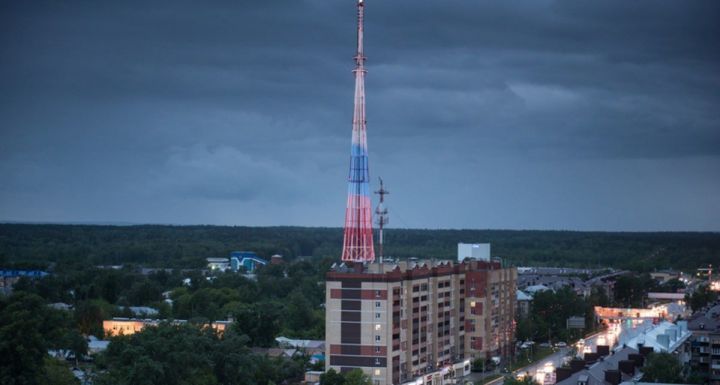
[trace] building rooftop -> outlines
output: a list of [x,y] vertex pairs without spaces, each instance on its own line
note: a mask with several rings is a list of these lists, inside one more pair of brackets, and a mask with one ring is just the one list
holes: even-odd
[[320,349],[325,347],[325,340],[313,340],[291,339],[282,336],[275,339],[279,346],[283,347],[288,347],[310,349]]
[[[610,370],[617,370],[619,362],[624,360],[628,360],[630,354],[635,354],[639,353],[638,350],[632,348],[626,347],[610,355],[605,357],[588,368],[579,371],[573,374],[567,379],[557,382],[556,385],[576,385],[583,380],[586,385],[608,385],[609,383],[605,381],[605,371]],[[632,377],[622,373],[622,380],[631,379]]]
[[699,312],[693,315],[688,321],[688,329],[695,331],[705,330],[708,331],[720,332],[720,304],[713,305],[707,310],[703,312]]
[[425,260],[411,259],[410,260],[390,261],[386,260],[382,263],[378,262],[349,266],[344,263],[334,263],[331,267],[327,275],[327,279],[338,278],[355,278],[360,279],[397,280],[423,278],[428,276],[449,275],[469,270],[497,270],[502,269],[502,263],[498,260],[487,261],[483,260],[466,260],[462,262],[458,262],[450,260]]
[[49,273],[44,271],[38,270],[9,269],[0,269],[0,277],[7,278],[25,277],[40,278],[49,275]]
[[685,340],[691,336],[691,332],[687,329],[687,325],[684,321],[680,321],[677,325],[667,321],[663,321],[651,329],[644,331],[626,341],[621,341],[625,346],[639,350],[639,346],[652,347],[655,352],[672,352],[682,345]]
[[529,295],[523,292],[524,291],[517,290],[516,294],[517,298],[515,298],[519,301],[530,301],[532,300],[532,296]]
[[156,309],[151,307],[141,306],[128,306],[129,310],[131,311],[133,315],[138,316],[155,316],[159,314],[159,311]]
[[525,292],[532,295],[540,291],[544,291],[551,290],[550,288],[544,285],[532,285],[534,286],[530,286],[524,289]]

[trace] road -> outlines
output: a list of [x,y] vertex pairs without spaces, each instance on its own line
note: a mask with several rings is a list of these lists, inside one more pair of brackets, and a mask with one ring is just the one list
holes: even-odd
[[[629,340],[642,332],[642,331],[652,327],[652,322],[646,321],[636,324],[621,323],[618,327],[613,327],[586,337],[579,346],[574,346],[580,349],[595,351],[597,344],[610,344],[612,348]],[[562,366],[566,357],[572,355],[573,351],[570,347],[560,349],[556,352],[540,360],[513,372],[515,376],[528,373],[534,376],[538,371],[542,371],[549,362],[554,367]],[[462,380],[472,382],[480,385],[482,379],[493,375],[499,373],[499,371],[486,373],[483,377],[482,373],[473,373]],[[488,383],[488,385],[497,385],[502,383],[504,378],[500,377]]]
[[[552,362],[555,367],[562,365],[563,358],[567,356],[570,351],[570,348],[561,348],[556,352],[542,359],[527,366],[521,368],[513,372],[516,375],[527,372],[535,374],[537,370],[545,367],[546,363]],[[499,373],[499,369],[494,372],[487,372],[484,376],[480,373],[473,373],[463,379],[466,381],[471,381],[476,384],[481,384],[482,378],[486,378]],[[501,377],[487,383],[491,385],[501,384],[504,378]]]

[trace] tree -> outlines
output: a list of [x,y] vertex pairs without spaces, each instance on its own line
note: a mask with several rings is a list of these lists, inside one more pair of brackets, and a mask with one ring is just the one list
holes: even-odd
[[645,365],[642,369],[643,373],[643,381],[647,382],[666,383],[683,383],[682,370],[682,366],[677,358],[673,354],[662,352],[664,353],[652,353],[648,355]]
[[345,377],[344,379],[343,375],[331,368],[320,376],[320,385],[344,385]]
[[480,357],[473,360],[471,370],[474,372],[483,372],[485,369],[485,359],[481,357]]
[[80,358],[88,353],[88,345],[86,340],[77,330],[73,329],[66,329],[65,331],[58,341],[59,347],[63,348],[72,352],[75,358],[76,364],[77,365]]
[[709,290],[708,285],[701,285],[690,295],[686,295],[686,301],[690,304],[692,311],[697,311],[701,309],[711,302],[716,300],[718,296],[716,292]]
[[355,369],[341,374],[330,368],[326,373],[321,374],[320,379],[320,385],[372,385],[371,379],[360,369]]
[[8,298],[0,298],[0,384],[6,385],[32,385],[40,383],[48,383],[41,379],[45,369],[45,360],[48,349],[63,350],[71,350],[78,355],[86,353],[87,344],[74,327],[70,313],[49,308],[38,295],[21,292],[17,292]]
[[88,335],[93,335],[102,338],[104,333],[102,326],[103,320],[111,318],[116,308],[112,305],[103,300],[93,300],[89,301],[81,301],[77,302],[74,311],[75,321],[81,333]]
[[226,385],[267,385],[270,381],[279,384],[285,382],[293,383],[299,381],[304,369],[304,362],[299,360],[275,359],[251,353],[247,345],[248,339],[230,327],[221,337],[209,328],[191,324],[177,325],[163,323],[155,327],[146,327],[141,332],[126,336],[114,337],[107,349],[99,358],[99,368],[106,369],[97,381],[99,385],[161,384],[172,385],[188,385],[192,384],[207,385],[221,384]]
[[535,335],[537,331],[535,325],[531,316],[521,318],[517,320],[516,336],[517,340],[523,341],[527,340],[534,339]]
[[343,375],[345,379],[344,385],[372,385],[371,379],[366,375],[364,373],[361,369],[354,369],[347,372]]
[[658,291],[674,293],[678,292],[678,290],[686,288],[686,284],[678,279],[677,278],[673,278],[658,287]]
[[313,309],[311,304],[300,291],[296,290],[288,296],[287,307],[285,325],[286,323],[287,328],[294,332],[293,335],[312,327],[314,319]]
[[80,383],[78,379],[72,374],[67,365],[55,359],[48,357],[46,357],[44,361],[43,370],[40,374],[38,379],[40,384],[67,385],[79,385]]
[[33,294],[21,293],[16,293],[8,299],[0,301],[0,383],[11,385],[31,385],[38,384],[38,377],[42,372],[44,358],[47,354],[47,345],[40,330],[43,326],[43,312],[46,308],[41,298]]

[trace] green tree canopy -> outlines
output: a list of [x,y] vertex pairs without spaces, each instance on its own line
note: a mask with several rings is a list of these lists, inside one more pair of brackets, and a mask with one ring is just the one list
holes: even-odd
[[642,369],[644,382],[667,383],[683,383],[682,370],[682,366],[678,359],[673,354],[662,352],[664,353],[652,353],[648,355],[645,365]]

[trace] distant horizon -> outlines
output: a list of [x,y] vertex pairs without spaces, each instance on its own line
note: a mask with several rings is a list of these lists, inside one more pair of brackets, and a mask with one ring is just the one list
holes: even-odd
[[[273,225],[222,224],[194,223],[155,223],[103,221],[26,221],[4,220],[0,219],[0,224],[35,225],[100,226],[117,227],[150,226],[187,227],[236,227],[259,228],[312,228],[333,229],[342,230],[343,226],[324,226],[290,225],[277,224]],[[720,234],[720,231],[692,230],[588,230],[537,228],[452,228],[448,227],[438,228],[404,227],[385,227],[386,231],[399,230],[455,231],[513,231],[524,232],[565,232],[588,233],[624,233],[631,234],[654,233],[687,233],[710,234]],[[379,229],[373,227],[374,232]]]

